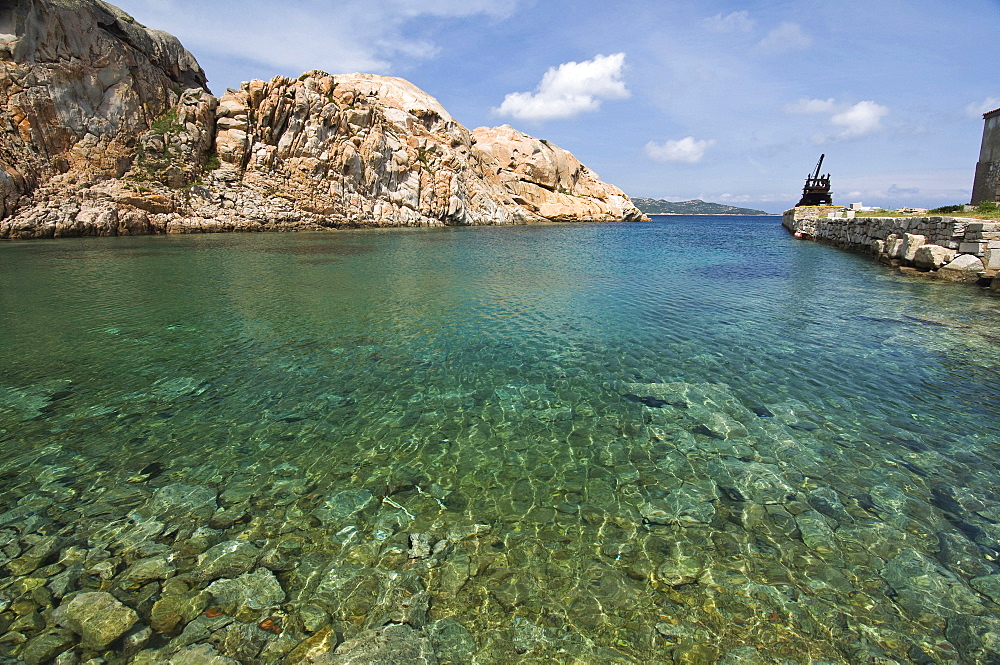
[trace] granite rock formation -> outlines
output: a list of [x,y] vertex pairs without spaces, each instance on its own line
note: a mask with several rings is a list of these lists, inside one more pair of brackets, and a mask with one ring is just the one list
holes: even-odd
[[72,173],[75,178],[121,177],[131,165],[136,136],[177,103],[183,89],[205,89],[206,77],[194,57],[171,35],[141,26],[124,12],[100,0],[14,0],[0,5],[0,200],[0,219],[9,215],[19,204],[20,197],[57,174]]
[[332,75],[313,70],[296,79],[252,80],[216,99],[207,89],[203,70],[173,36],[142,27],[121,10],[98,0],[18,0],[0,12],[0,226],[0,238],[21,238],[249,230],[281,230],[347,227],[509,224],[547,221],[637,221],[645,218],[621,190],[603,182],[568,152],[507,127],[468,130],[451,117],[438,101],[403,79],[364,74]]

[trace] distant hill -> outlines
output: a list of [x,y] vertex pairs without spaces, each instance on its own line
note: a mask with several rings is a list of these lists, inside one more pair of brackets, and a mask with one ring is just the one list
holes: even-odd
[[645,214],[677,214],[700,215],[768,215],[766,211],[738,207],[722,204],[706,202],[699,199],[679,202],[671,202],[666,200],[638,197],[630,197],[634,205]]

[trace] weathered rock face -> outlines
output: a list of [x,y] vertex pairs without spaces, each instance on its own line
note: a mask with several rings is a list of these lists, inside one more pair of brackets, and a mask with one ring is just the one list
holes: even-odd
[[[507,224],[544,221],[631,221],[645,218],[619,189],[604,183],[566,151],[508,128],[468,130],[449,115],[437,100],[404,80],[367,74],[330,75],[315,70],[295,80],[282,77],[245,83],[239,91],[227,93],[219,102],[215,149],[221,164],[211,194],[191,206],[196,215],[238,224],[238,214],[261,220],[265,227],[277,218],[289,223],[322,226],[405,226]],[[233,213],[216,213],[220,197],[224,208],[231,203]]]
[[76,175],[120,176],[128,169],[137,136],[175,104],[184,88],[204,88],[207,80],[197,62],[175,38],[163,32],[144,28],[122,11],[100,0],[16,0],[0,5],[0,128],[0,219],[18,205],[20,196],[56,174],[74,171]]
[[498,168],[495,179],[513,193],[515,201],[530,211],[547,219],[557,221],[573,221],[581,219],[604,221],[639,221],[646,218],[619,188],[602,182],[596,174],[583,165],[570,153],[542,139],[536,139],[506,125],[495,128],[478,128],[472,132],[478,150],[494,159]]
[[295,80],[277,76],[269,82],[252,81],[220,99],[216,150],[220,160],[222,180],[231,180],[238,207],[267,211],[279,197],[279,207],[301,215],[300,219],[321,225],[398,226],[460,224],[500,224],[542,220],[518,206],[506,190],[487,178],[487,166],[467,130],[455,121],[436,100],[403,79],[357,74],[333,77],[321,72],[311,72]]
[[402,79],[360,74],[331,76],[314,70],[296,79],[253,80],[217,99],[205,89],[205,76],[195,60],[173,37],[138,25],[130,16],[99,0],[18,0],[0,13],[1,56],[0,109],[11,129],[0,136],[0,238],[18,238],[374,226],[509,224],[546,221],[637,221],[645,218],[618,188],[605,184],[568,152],[507,127],[469,131],[453,119],[437,100]]

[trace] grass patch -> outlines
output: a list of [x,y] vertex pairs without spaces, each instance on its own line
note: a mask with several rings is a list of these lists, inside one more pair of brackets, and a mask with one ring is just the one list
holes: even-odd
[[178,121],[178,117],[176,109],[171,109],[166,113],[151,124],[150,130],[155,133],[161,135],[178,132],[182,128]]
[[993,220],[1000,220],[1000,206],[995,202],[988,201],[979,204],[973,210],[967,210],[965,205],[944,206],[932,209],[925,213],[903,213],[893,210],[882,209],[869,211],[857,211],[855,216],[859,218],[872,217],[907,217],[948,216],[962,218]]

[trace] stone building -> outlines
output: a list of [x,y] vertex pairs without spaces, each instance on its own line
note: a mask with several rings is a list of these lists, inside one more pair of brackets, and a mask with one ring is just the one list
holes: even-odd
[[972,193],[971,204],[977,204],[984,201],[1000,201],[1000,109],[996,109],[983,114],[985,123],[980,156],[977,164]]

